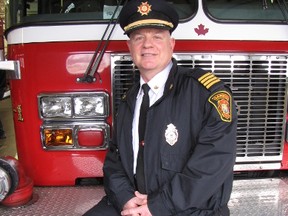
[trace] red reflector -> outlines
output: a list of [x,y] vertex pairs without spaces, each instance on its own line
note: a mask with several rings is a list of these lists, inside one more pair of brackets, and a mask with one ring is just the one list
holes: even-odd
[[101,130],[82,130],[78,131],[78,142],[80,146],[87,147],[98,147],[103,146],[104,142],[104,132]]

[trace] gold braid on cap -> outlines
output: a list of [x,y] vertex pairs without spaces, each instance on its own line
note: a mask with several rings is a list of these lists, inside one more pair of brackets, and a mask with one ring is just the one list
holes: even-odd
[[171,28],[173,28],[174,25],[170,22],[157,19],[147,19],[145,20],[136,21],[132,23],[131,23],[128,25],[124,27],[125,32],[138,26],[150,24],[153,25],[157,25],[161,26],[163,25],[167,26]]

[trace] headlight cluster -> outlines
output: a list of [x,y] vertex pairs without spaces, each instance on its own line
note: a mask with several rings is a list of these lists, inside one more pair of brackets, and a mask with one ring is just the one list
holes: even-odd
[[109,98],[107,93],[103,92],[78,92],[74,93],[66,93],[44,94],[40,94],[38,97],[39,117],[44,120],[41,129],[41,140],[43,149],[50,150],[101,150],[107,148],[110,137],[110,125],[106,122],[109,115]]
[[104,118],[108,116],[109,108],[109,103],[107,94],[103,92],[96,93],[82,93],[52,94],[50,95],[42,94],[38,96],[39,114],[42,119],[51,118],[63,118],[67,119],[80,118]]

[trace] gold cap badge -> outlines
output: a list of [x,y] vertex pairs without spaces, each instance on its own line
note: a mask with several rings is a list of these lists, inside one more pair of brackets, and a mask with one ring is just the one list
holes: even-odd
[[146,15],[150,14],[148,13],[151,12],[151,8],[152,6],[147,3],[149,2],[142,2],[140,6],[138,6],[138,11],[136,12],[138,12],[142,15],[140,16]]

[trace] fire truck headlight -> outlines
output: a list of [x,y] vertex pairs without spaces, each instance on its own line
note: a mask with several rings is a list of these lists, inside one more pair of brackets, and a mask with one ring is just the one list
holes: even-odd
[[74,102],[75,116],[78,117],[92,116],[98,117],[105,116],[107,115],[105,107],[106,107],[105,100],[106,99],[102,96],[93,96],[91,97],[76,97],[74,98]]
[[71,93],[66,93],[44,94],[40,94],[38,97],[39,114],[42,119],[47,120],[54,120],[56,119],[62,121],[80,119],[91,119],[93,118],[102,119],[106,118],[109,114],[109,97],[107,93],[103,92],[75,92]]
[[42,115],[44,118],[57,117],[71,117],[72,113],[72,108],[71,110],[72,105],[71,98],[69,97],[42,97],[40,101],[40,111]]
[[67,128],[69,129],[62,128],[64,129],[44,129],[44,147],[50,148],[51,147],[73,147],[72,130],[72,129]]

